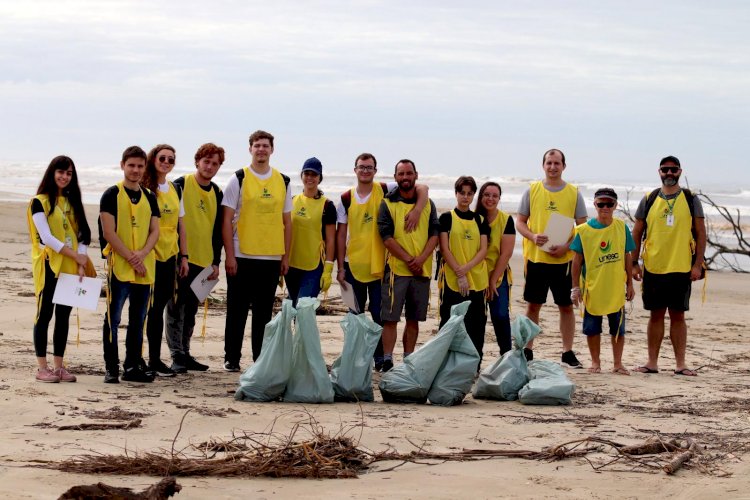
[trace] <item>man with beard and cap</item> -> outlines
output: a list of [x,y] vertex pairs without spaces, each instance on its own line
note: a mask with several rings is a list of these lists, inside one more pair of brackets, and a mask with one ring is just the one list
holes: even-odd
[[388,372],[393,366],[392,358],[397,336],[397,326],[404,306],[406,323],[403,335],[404,358],[414,351],[419,331],[419,321],[426,321],[429,300],[433,252],[438,242],[439,224],[435,204],[430,199],[430,210],[422,210],[418,224],[412,232],[407,233],[405,226],[402,222],[417,201],[416,183],[418,176],[415,164],[411,160],[403,159],[396,164],[394,177],[399,186],[387,194],[381,203],[378,216],[378,230],[387,251],[386,266],[383,280],[381,314],[383,325],[382,337],[384,356],[382,372]]
[[[635,246],[633,254],[633,278],[638,281],[643,280],[642,293],[644,308],[651,312],[647,328],[648,350],[648,362],[634,369],[642,373],[657,373],[659,352],[665,331],[665,313],[669,310],[670,324],[670,337],[675,355],[675,375],[696,376],[696,371],[688,368],[685,361],[687,330],[684,313],[689,309],[692,282],[701,279],[704,262],[703,256],[706,244],[706,234],[704,213],[699,199],[688,190],[680,188],[679,181],[682,171],[679,159],[673,156],[667,156],[661,160],[658,171],[662,182],[661,188],[653,191],[640,202],[635,215],[636,221],[633,231]],[[637,262],[643,246],[643,270]]]

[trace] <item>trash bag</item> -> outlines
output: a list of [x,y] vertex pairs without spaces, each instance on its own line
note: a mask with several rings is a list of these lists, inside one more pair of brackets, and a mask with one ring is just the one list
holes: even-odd
[[511,326],[512,335],[514,339],[514,348],[509,351],[480,373],[473,394],[473,398],[482,399],[515,400],[519,397],[517,392],[529,382],[529,376],[527,362],[523,350],[527,343],[538,335],[541,330],[539,326],[525,316],[519,314]]
[[297,312],[293,307],[291,300],[283,300],[281,310],[265,327],[261,353],[259,357],[239,378],[240,385],[235,394],[235,399],[240,400],[264,402],[276,400],[284,393],[291,371],[293,350],[292,321]]
[[429,402],[434,405],[449,406],[461,404],[467,393],[471,390],[480,361],[480,357],[465,328],[464,317],[470,305],[470,300],[451,307],[451,316],[442,329],[453,329],[453,339],[449,347],[448,351],[427,395]]
[[435,378],[442,366],[455,335],[457,323],[463,323],[463,316],[468,308],[468,304],[463,310],[463,315],[452,317],[440,330],[437,335],[408,357],[404,359],[403,363],[396,366],[382,376],[379,386],[384,402],[426,404],[428,394]]
[[296,334],[294,338],[291,371],[283,397],[284,402],[311,403],[332,403],[334,399],[333,388],[321,350],[320,337],[316,321],[316,310],[320,303],[316,298],[308,297],[302,297],[297,301]]
[[530,380],[518,393],[519,403],[533,405],[567,405],[571,403],[575,389],[575,385],[567,376],[564,369],[556,362],[544,360],[534,360],[528,363],[528,369],[530,376]]
[[344,341],[342,353],[334,362],[331,370],[330,377],[335,395],[335,401],[359,401],[370,402],[374,400],[372,385],[372,362],[375,349],[382,332],[382,328],[364,314],[356,314],[349,312],[340,323],[344,333]]

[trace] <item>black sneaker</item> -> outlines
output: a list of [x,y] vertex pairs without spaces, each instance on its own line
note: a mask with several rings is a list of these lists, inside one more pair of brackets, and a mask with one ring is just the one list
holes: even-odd
[[225,361],[224,364],[224,370],[228,372],[238,372],[240,371],[240,367],[238,363],[236,363],[229,361]]
[[182,357],[179,357],[174,359],[172,364],[170,368],[175,374],[184,374],[188,371],[185,365]]
[[128,381],[146,383],[151,383],[154,379],[154,375],[144,372],[139,366],[135,366],[137,367],[126,368],[122,376],[122,381]]
[[155,372],[156,376],[161,377],[174,377],[177,373],[169,367],[164,364],[161,360],[157,360],[153,362],[150,362],[149,367],[151,371]]
[[523,350],[525,358],[526,358],[527,362],[533,360],[533,350],[529,348],[524,348]]
[[105,371],[104,382],[108,384],[115,384],[119,383],[119,368],[114,369],[108,369]]
[[579,361],[572,350],[564,352],[561,357],[561,361],[566,364],[573,368],[583,368],[583,365]]
[[388,359],[387,359],[383,361],[383,364],[381,370],[382,373],[385,373],[391,370],[394,366],[392,360]]
[[382,370],[384,361],[382,360],[376,360],[374,366],[374,370],[375,372],[379,372]]
[[142,357],[138,363],[138,368],[147,375],[151,377],[152,379],[156,377],[156,372],[148,366],[143,358]]
[[210,367],[197,361],[193,356],[187,355],[185,359],[185,366],[188,371],[207,371]]

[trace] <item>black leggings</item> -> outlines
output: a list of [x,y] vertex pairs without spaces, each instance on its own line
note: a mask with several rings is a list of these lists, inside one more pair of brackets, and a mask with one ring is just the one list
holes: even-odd
[[38,307],[38,313],[33,330],[33,335],[36,357],[46,357],[47,353],[48,333],[49,324],[52,318],[54,309],[55,323],[53,335],[54,356],[64,357],[69,329],[69,318],[72,308],[69,306],[52,304],[52,301],[56,285],[57,279],[49,266],[48,262],[45,262],[45,284],[41,294],[37,299]]
[[176,255],[163,262],[157,261],[155,268],[155,279],[152,302],[148,315],[146,332],[149,346],[149,362],[155,362],[160,360],[160,356],[164,325],[164,311],[167,304],[173,297],[175,290],[176,268]]

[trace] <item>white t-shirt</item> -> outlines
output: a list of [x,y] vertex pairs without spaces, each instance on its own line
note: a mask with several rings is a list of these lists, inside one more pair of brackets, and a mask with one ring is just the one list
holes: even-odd
[[[348,224],[348,214],[340,198],[337,204],[337,223],[342,224]],[[372,191],[363,197],[360,196],[355,187],[354,192],[354,199],[351,203],[363,204],[367,203],[372,193]],[[390,181],[386,183],[386,192],[389,192],[398,186],[398,183],[394,181]],[[347,226],[346,244],[348,248],[349,242],[349,228]],[[379,183],[375,182],[373,184],[373,189],[380,189]],[[348,262],[348,254],[345,257],[345,262]]]
[[[242,203],[241,190],[238,178],[236,174],[231,176],[229,181],[223,192],[222,206],[224,206],[234,210],[234,216],[232,220],[233,232],[233,244],[236,258],[249,258],[261,260],[281,260],[282,255],[249,255],[240,252],[237,230],[237,223],[240,213]],[[287,186],[283,212],[284,214],[291,213],[293,207],[292,202],[291,187]],[[271,169],[266,173],[261,175],[255,172],[251,167],[247,170],[254,175],[260,180],[265,180],[271,177],[272,173]]]

